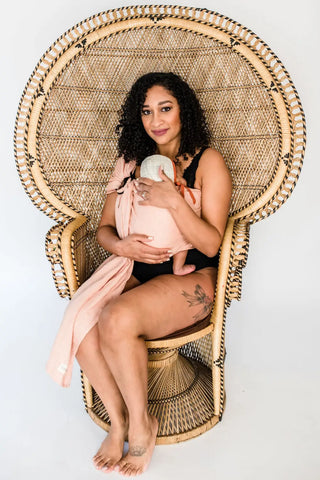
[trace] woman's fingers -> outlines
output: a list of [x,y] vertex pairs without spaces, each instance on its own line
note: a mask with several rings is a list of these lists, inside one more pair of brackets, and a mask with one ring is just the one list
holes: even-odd
[[[136,182],[135,187],[137,192],[140,197],[144,200],[145,200],[149,197],[151,188],[152,188],[152,184],[148,183],[143,182],[145,181],[140,181],[140,179]],[[151,179],[150,182],[152,182]],[[144,179],[147,180],[149,179]]]
[[154,259],[165,257],[169,257],[172,253],[170,249],[159,249],[155,247],[147,246],[145,246],[144,250],[142,253]]
[[169,260],[172,255],[172,251],[170,249],[166,248],[159,248],[150,246],[145,244],[143,250],[142,254],[143,260],[140,260],[147,263],[162,263]]
[[153,180],[143,177],[139,177],[136,181],[136,183],[135,183],[138,190],[148,189],[151,188],[154,182]]
[[152,264],[163,263],[169,261],[171,256],[172,256],[171,254],[161,255],[150,255],[146,254],[146,255],[142,257],[140,261],[146,263],[154,263]]
[[167,182],[171,182],[171,179],[166,175],[161,166],[159,167],[159,171],[158,173],[160,177],[164,182],[169,181]]
[[[133,240],[138,241],[143,243],[148,242],[152,242],[150,241],[154,240],[154,236],[149,236],[145,234],[132,233],[130,236]],[[171,249],[168,247],[156,247],[148,245],[145,247],[151,251],[158,252],[165,252]]]
[[132,234],[122,240],[123,246],[123,251],[122,255],[133,259],[141,262],[150,263],[161,263],[169,260],[172,253],[170,248],[160,248],[149,245],[148,246],[148,242],[152,241],[154,237],[143,234]]
[[162,208],[170,208],[176,197],[179,194],[174,183],[165,173],[161,172],[161,177],[162,181],[158,182],[142,177],[136,180],[136,191],[141,198],[138,202],[139,205],[150,206],[154,206]]
[[132,239],[137,241],[144,242],[149,242],[153,240],[154,238],[153,236],[149,236],[144,234],[138,234],[135,233],[131,234]]

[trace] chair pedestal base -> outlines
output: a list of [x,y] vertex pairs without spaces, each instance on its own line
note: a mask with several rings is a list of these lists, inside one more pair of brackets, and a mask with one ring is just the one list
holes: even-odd
[[[212,374],[210,369],[198,361],[184,357],[179,353],[177,348],[149,350],[148,373],[148,408],[150,413],[156,416],[159,422],[159,430],[156,444],[170,444],[190,439],[212,428],[219,420],[218,416],[214,415],[212,385]],[[88,404],[88,412],[94,421],[104,429],[108,430],[110,423],[108,415],[100,399],[92,388],[92,405]]]
[[149,350],[149,361],[148,396],[149,412],[157,417],[159,424],[157,444],[174,443],[192,438],[211,428],[219,420],[214,416],[212,386],[212,376],[210,368],[196,361],[180,355],[177,348]]

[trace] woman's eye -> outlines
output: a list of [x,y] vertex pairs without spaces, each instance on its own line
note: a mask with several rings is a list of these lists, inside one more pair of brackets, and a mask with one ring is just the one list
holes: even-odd
[[148,110],[142,110],[142,115],[149,115],[150,113],[150,111]]
[[169,106],[165,106],[167,107],[163,107],[162,111],[167,112],[171,110],[171,107]]

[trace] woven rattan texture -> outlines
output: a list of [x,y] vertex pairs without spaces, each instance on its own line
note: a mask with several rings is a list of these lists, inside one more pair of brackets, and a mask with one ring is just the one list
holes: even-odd
[[[205,424],[213,417],[214,409],[212,393],[212,377],[210,368],[195,360],[186,358],[180,355],[177,361],[168,367],[149,369],[149,376],[148,395],[149,401],[148,408],[150,413],[156,416],[159,422],[159,426],[158,437],[164,437],[186,433],[198,428]],[[92,389],[93,397],[92,412],[96,414],[104,424],[110,424],[110,420],[104,406],[96,392]]]
[[211,333],[199,339],[186,344],[182,346],[179,350],[180,354],[193,359],[205,365],[206,366],[211,368],[212,362],[212,338]]
[[103,260],[105,254],[97,245],[94,237],[105,194],[105,189],[115,161],[117,138],[115,130],[118,120],[118,111],[131,85],[140,75],[149,71],[174,71],[182,75],[195,90],[206,113],[210,128],[214,136],[213,144],[225,157],[233,177],[234,189],[231,212],[238,210],[256,198],[271,180],[279,154],[279,128],[271,99],[266,85],[244,59],[228,47],[210,38],[186,31],[155,27],[126,31],[101,40],[83,50],[65,68],[54,84],[48,95],[42,111],[38,138],[39,160],[46,178],[56,195],[76,210],[84,213],[89,219],[87,226],[87,273],[91,273]]

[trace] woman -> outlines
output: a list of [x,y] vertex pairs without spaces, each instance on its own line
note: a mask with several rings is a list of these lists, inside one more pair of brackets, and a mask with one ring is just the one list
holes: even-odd
[[[171,73],[150,73],[140,78],[133,86],[123,107],[119,128],[120,133],[119,148],[120,162],[132,166],[131,175],[135,177],[136,190],[141,197],[141,204],[168,209],[185,239],[193,245],[194,249],[188,252],[187,262],[196,265],[196,271],[184,276],[173,276],[171,253],[167,248],[156,248],[149,245],[150,239],[147,235],[133,234],[121,239],[118,235],[115,222],[115,206],[118,193],[110,190],[103,209],[97,236],[98,243],[109,252],[134,260],[133,272],[122,294],[111,301],[103,308],[98,323],[89,332],[79,346],[76,356],[81,367],[106,407],[111,421],[111,429],[93,460],[97,468],[107,471],[116,470],[127,476],[140,474],[147,468],[154,448],[158,425],[156,419],[147,413],[147,352],[144,340],[161,337],[188,326],[208,315],[212,305],[216,280],[217,254],[222,240],[228,214],[232,187],[229,173],[222,157],[216,150],[208,147],[209,135],[202,111],[192,90],[181,78]],[[193,192],[201,198],[201,218],[180,194],[176,185],[161,172],[162,183],[139,177],[139,166],[144,158],[155,153],[167,156],[175,162],[177,172],[186,179]],[[191,306],[188,302],[186,296],[200,290],[202,294],[196,304]],[[129,443],[129,452],[123,457],[123,447],[126,436]]]

